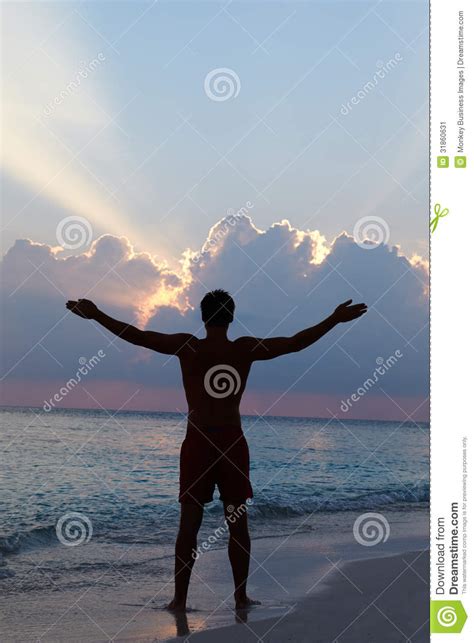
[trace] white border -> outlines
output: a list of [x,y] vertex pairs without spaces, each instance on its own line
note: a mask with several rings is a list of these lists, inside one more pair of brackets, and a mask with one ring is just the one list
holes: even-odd
[[[474,13],[472,0],[458,3],[447,0],[432,0],[431,5],[431,56],[430,169],[431,173],[430,218],[433,218],[436,203],[450,212],[439,220],[437,228],[431,236],[431,598],[435,600],[461,600],[468,616],[461,634],[443,634],[443,640],[473,641],[474,623],[473,587],[474,529],[474,487],[472,480],[474,471],[471,465],[468,478],[467,535],[467,594],[436,596],[438,573],[436,563],[436,537],[438,517],[445,516],[448,527],[451,503],[457,501],[462,505],[462,438],[468,437],[468,466],[474,457],[474,441],[471,403],[474,378],[470,370],[473,363],[474,298],[470,282],[473,274],[474,236],[472,194],[474,158],[472,151],[474,64],[472,53]],[[464,71],[466,79],[464,86],[464,154],[467,158],[467,168],[454,168],[454,157],[457,153],[457,126],[458,20],[459,10],[464,14]],[[440,124],[444,120],[447,126],[447,148],[450,164],[448,168],[437,168],[437,158],[440,154]],[[461,584],[465,567],[460,560]]]

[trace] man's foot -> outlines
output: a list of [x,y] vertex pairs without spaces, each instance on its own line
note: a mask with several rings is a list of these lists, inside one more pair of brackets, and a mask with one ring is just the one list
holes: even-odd
[[177,612],[185,612],[186,610],[186,601],[181,601],[175,598],[164,608],[170,611]]
[[247,609],[252,607],[253,606],[257,605],[261,605],[261,602],[257,600],[252,599],[245,595],[246,596],[240,597],[242,596],[235,596],[235,608],[238,610]]

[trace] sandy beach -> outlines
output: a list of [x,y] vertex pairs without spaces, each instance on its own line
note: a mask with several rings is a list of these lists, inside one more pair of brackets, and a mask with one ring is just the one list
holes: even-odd
[[197,643],[239,643],[261,641],[269,643],[295,642],[304,643],[360,643],[401,642],[420,643],[429,641],[429,596],[428,551],[416,551],[389,557],[370,560],[348,562],[330,574],[327,584],[313,596],[301,602],[282,616],[263,620],[247,622],[244,616],[238,624],[228,627],[204,631],[185,637],[174,638],[173,641],[190,640]]
[[[290,533],[254,539],[248,589],[250,595],[262,601],[262,605],[244,614],[235,614],[232,599],[232,580],[225,545],[208,552],[197,560],[190,588],[188,613],[177,618],[162,608],[172,596],[171,556],[165,561],[157,557],[155,548],[138,560],[117,572],[111,556],[110,567],[100,577],[86,570],[80,583],[68,589],[53,585],[45,574],[42,590],[4,596],[2,608],[3,615],[0,637],[5,642],[27,641],[66,642],[142,641],[147,642],[193,640],[212,643],[223,641],[289,641],[336,642],[428,641],[428,557],[423,551],[427,548],[427,511],[383,512],[390,524],[390,537],[374,546],[363,546],[354,539],[352,526],[357,515],[351,512],[322,516],[324,523],[318,533]],[[45,561],[45,549],[29,553],[30,561]],[[135,570],[144,565],[157,574],[134,576]],[[158,582],[158,575],[166,561],[166,581]],[[29,576],[25,576],[21,588],[27,589]]]

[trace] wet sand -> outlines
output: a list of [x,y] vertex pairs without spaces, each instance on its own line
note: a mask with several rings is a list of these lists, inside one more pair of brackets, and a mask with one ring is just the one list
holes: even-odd
[[[241,623],[228,627],[199,632],[183,639],[197,643],[255,643],[260,640],[269,643],[298,642],[303,643],[384,643],[408,641],[412,643],[429,643],[429,590],[428,551],[418,551],[385,558],[350,562],[331,573],[327,586],[280,617],[248,622],[243,614]],[[182,636],[172,641],[182,641]]]
[[[354,539],[352,527],[357,514],[349,512],[324,517],[319,532],[279,534],[271,538],[258,538],[253,541],[248,591],[250,596],[262,601],[262,605],[244,614],[236,614],[233,608],[233,582],[225,547],[206,552],[196,562],[189,594],[189,612],[177,618],[162,608],[173,594],[172,557],[167,562],[157,557],[156,548],[138,551],[141,559],[130,566],[129,572],[114,570],[112,557],[110,569],[100,578],[86,571],[73,589],[57,586],[46,576],[42,590],[28,591],[28,576],[22,577],[22,592],[2,597],[2,624],[0,628],[0,640],[7,642],[19,641],[70,642],[136,641],[151,642],[188,639],[205,642],[258,641],[310,641],[314,643],[357,641],[427,641],[427,625],[422,625],[428,614],[428,586],[423,581],[428,575],[427,555],[416,554],[428,546],[428,513],[424,511],[384,512],[390,523],[390,538],[374,546],[363,546]],[[39,550],[28,555],[40,564],[44,559],[46,551]],[[135,570],[145,564],[150,573],[138,576]]]

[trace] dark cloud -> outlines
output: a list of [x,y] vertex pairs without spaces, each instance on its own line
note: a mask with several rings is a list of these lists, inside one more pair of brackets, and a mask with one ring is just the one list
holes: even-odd
[[[355,323],[340,326],[304,352],[255,365],[249,384],[252,393],[273,391],[346,398],[371,375],[382,357],[385,361],[398,350],[404,356],[381,378],[382,394],[378,385],[369,395],[388,395],[395,399],[424,398],[428,389],[428,309],[426,265],[419,258],[410,260],[396,248],[383,245],[369,249],[361,247],[345,232],[330,243],[316,231],[297,231],[285,220],[261,232],[246,215],[232,222],[225,218],[213,227],[201,251],[188,250],[182,257],[182,269],[178,273],[145,253],[135,254],[127,239],[106,235],[95,241],[89,252],[62,259],[60,252],[48,246],[21,239],[5,254],[3,291],[5,364],[10,380],[66,380],[80,356],[90,356],[102,347],[108,356],[89,377],[112,381],[128,381],[147,387],[178,387],[180,381],[176,360],[143,351],[117,340],[110,345],[111,337],[96,326],[66,313],[64,300],[83,296],[90,298],[112,315],[127,320],[146,320],[147,328],[170,332],[188,331],[203,335],[198,303],[207,290],[220,287],[231,291],[238,305],[232,335],[287,335],[319,322],[344,300],[365,301],[370,311]],[[314,415],[325,415],[315,408]]]

